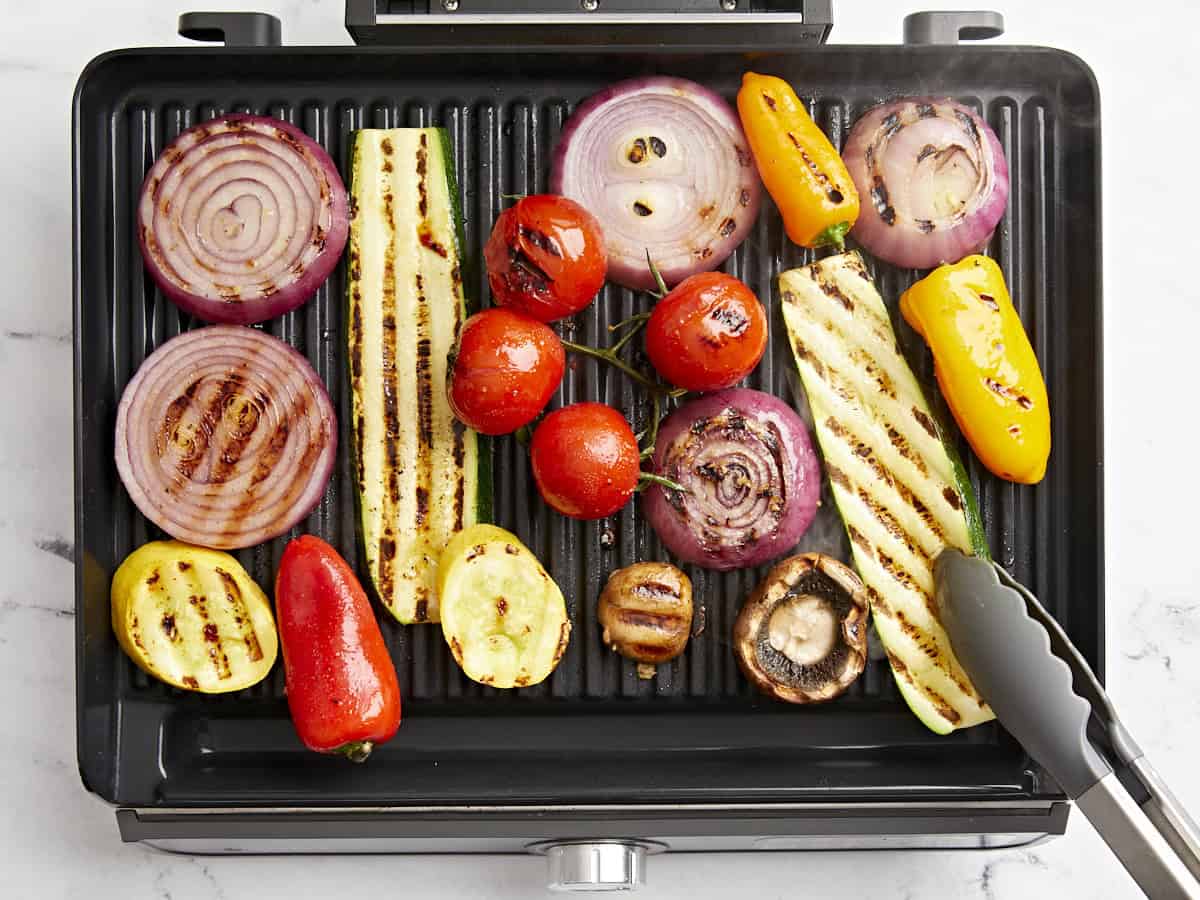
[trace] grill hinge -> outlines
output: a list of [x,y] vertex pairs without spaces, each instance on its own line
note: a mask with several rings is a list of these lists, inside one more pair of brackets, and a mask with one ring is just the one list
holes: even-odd
[[543,48],[620,45],[624,47],[714,47],[735,42],[763,47],[788,48],[825,43],[832,26],[831,0],[346,0],[346,27],[357,44],[434,47],[538,46]]

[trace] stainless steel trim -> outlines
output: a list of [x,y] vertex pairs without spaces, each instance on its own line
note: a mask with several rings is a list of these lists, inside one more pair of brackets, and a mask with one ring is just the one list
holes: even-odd
[[543,855],[556,848],[573,845],[620,844],[624,845],[635,844],[639,846],[648,854],[652,855],[664,852],[669,849],[667,845],[658,841],[638,839],[621,839],[601,838],[595,839],[543,840],[528,844],[524,847],[528,852],[538,855]]
[[517,13],[498,15],[474,14],[377,14],[375,25],[401,25],[418,27],[479,25],[492,26],[570,26],[574,27],[604,25],[694,25],[719,24],[724,26],[740,24],[753,25],[804,25],[804,17],[798,13],[764,13],[742,14],[715,13],[669,14],[623,14],[598,12],[591,14],[548,15]]
[[[231,855],[341,853],[412,854],[461,853],[520,854],[529,852],[521,838],[347,838],[323,837],[310,839],[276,838],[230,839],[204,838],[149,838],[138,842],[165,853]],[[1048,840],[1056,836],[1038,832],[1008,832],[980,834],[918,834],[775,836],[707,836],[661,837],[671,852],[732,852],[861,849],[957,849],[970,850],[1025,846]]]
[[812,812],[844,810],[967,810],[985,807],[989,809],[1049,809],[1062,800],[997,800],[978,799],[967,801],[914,801],[880,802],[864,801],[796,803],[691,804],[500,805],[281,807],[131,808],[137,815],[144,818],[225,815],[269,815],[336,816],[351,814],[399,815],[476,814],[482,813],[527,815],[624,812],[642,814],[662,812],[782,812],[797,811]]

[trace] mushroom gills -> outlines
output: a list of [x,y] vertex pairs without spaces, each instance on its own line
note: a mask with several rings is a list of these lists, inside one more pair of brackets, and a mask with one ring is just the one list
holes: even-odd
[[854,604],[828,577],[817,571],[809,571],[764,619],[760,627],[755,649],[758,661],[772,681],[805,691],[818,690],[838,680],[844,672],[849,655],[846,643],[842,640],[840,624],[851,614]]
[[866,625],[869,609],[865,588],[855,574],[845,565],[825,555],[809,553],[790,557],[775,565],[747,598],[734,625],[734,647],[742,672],[764,692],[778,699],[793,703],[823,702],[841,694],[862,673],[866,660]]
[[825,658],[834,649],[837,627],[837,617],[828,603],[819,596],[805,594],[793,597],[778,605],[768,620],[766,629],[768,642],[772,648],[785,656],[798,666],[811,665]]

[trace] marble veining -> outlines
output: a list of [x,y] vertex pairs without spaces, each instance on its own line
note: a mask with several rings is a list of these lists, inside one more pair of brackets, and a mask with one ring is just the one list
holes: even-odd
[[[524,898],[542,895],[542,860],[529,857],[182,857],[120,843],[111,810],[84,791],[78,778],[74,741],[74,638],[71,468],[70,99],[78,73],[90,58],[112,47],[182,43],[174,34],[175,17],[187,7],[259,8],[281,15],[287,44],[348,43],[340,0],[269,0],[162,4],[153,0],[106,0],[89,4],[0,0],[0,108],[6,112],[6,143],[0,155],[0,194],[6,201],[0,268],[8,277],[0,297],[0,382],[6,386],[0,421],[0,553],[6,565],[0,583],[0,773],[0,895],[16,898],[287,898],[344,894]],[[1160,136],[1173,135],[1173,147],[1193,147],[1200,132],[1189,110],[1200,86],[1193,36],[1200,32],[1200,7],[1180,0],[1156,4],[1154,15],[1111,15],[1096,3],[1006,0],[1007,42],[1068,46],[1094,66],[1103,94],[1106,312],[1107,680],[1127,724],[1182,800],[1200,812],[1200,773],[1193,762],[1200,733],[1200,557],[1195,544],[1198,489],[1190,464],[1200,432],[1188,392],[1200,323],[1200,291],[1194,265],[1200,246],[1177,157],[1164,156]],[[1073,813],[1067,836],[1035,847],[996,851],[783,853],[660,856],[650,860],[647,896],[666,898],[780,897],[1024,900],[1043,897],[1130,898],[1140,895],[1085,820]],[[902,13],[930,4],[848,0],[834,6],[838,42],[891,43],[900,38]]]

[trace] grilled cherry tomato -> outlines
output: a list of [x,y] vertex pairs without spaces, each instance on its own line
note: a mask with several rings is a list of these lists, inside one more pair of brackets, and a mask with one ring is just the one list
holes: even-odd
[[743,379],[756,367],[766,348],[768,335],[765,311],[754,293],[738,279],[720,272],[705,272],[686,278],[657,303],[647,324],[646,351],[654,367],[669,383],[693,391],[710,391],[731,387]]
[[448,386],[448,399],[455,416],[466,425],[483,434],[495,435],[509,433],[532,421],[544,408],[563,377],[565,361],[564,349],[558,336],[545,324],[507,309],[491,308],[470,317],[462,328]]
[[546,322],[570,316],[586,307],[604,284],[607,271],[607,258],[601,229],[595,218],[577,203],[564,197],[546,194],[526,196],[499,216],[484,250],[490,286],[495,302]]
[[606,404],[588,402],[574,404],[552,412],[539,424],[532,437],[530,452],[534,478],[545,502],[563,515],[578,519],[601,518],[623,508],[637,487],[640,469],[640,454],[636,439],[627,421],[621,413]]
[[275,598],[285,673],[287,700],[296,731],[306,747],[319,752],[341,754],[358,763],[366,759],[373,747],[394,737],[401,720],[401,701],[396,672],[368,599],[350,566],[328,543],[307,534],[293,540],[284,548],[275,585]]

